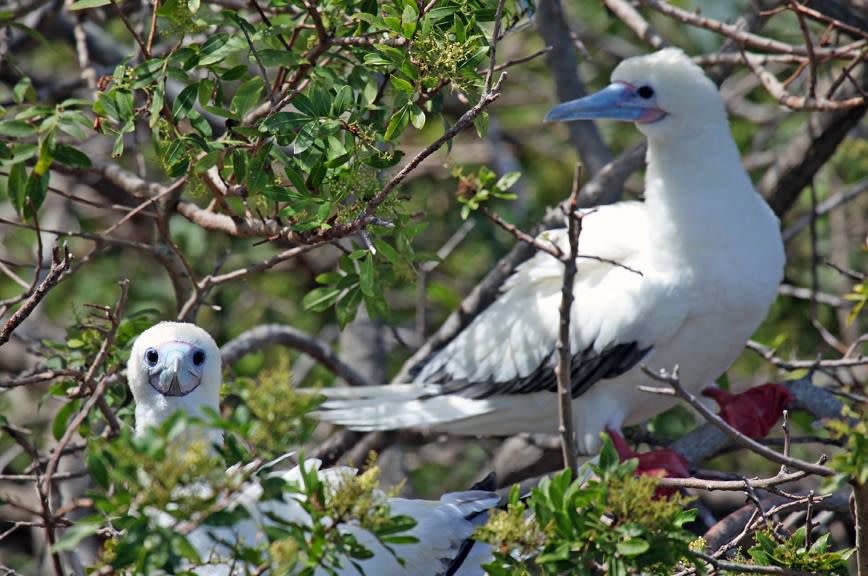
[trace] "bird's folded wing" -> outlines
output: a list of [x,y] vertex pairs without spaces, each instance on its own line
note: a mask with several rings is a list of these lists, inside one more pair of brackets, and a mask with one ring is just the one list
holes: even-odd
[[[609,262],[585,258],[578,259],[571,319],[571,343],[573,358],[573,395],[578,396],[598,380],[616,376],[632,368],[659,342],[671,336],[684,319],[686,307],[682,299],[673,298],[672,279],[658,276],[644,250],[646,223],[644,206],[639,203],[624,203],[597,209],[585,216],[579,242],[579,254],[593,256],[634,268],[641,274]],[[421,397],[450,393],[472,398],[485,398],[493,395],[529,393],[556,389],[554,373],[564,266],[554,256],[540,252],[519,267],[506,283],[500,296],[449,344],[431,357],[414,379],[427,388],[440,383],[440,390],[423,392]],[[568,253],[568,241],[565,229],[544,232],[539,238],[551,241]]]

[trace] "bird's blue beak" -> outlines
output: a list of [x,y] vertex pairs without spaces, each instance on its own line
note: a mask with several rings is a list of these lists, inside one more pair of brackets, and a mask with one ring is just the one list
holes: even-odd
[[665,113],[656,106],[654,102],[640,98],[634,86],[621,82],[616,82],[601,90],[588,96],[561,104],[549,111],[545,118],[545,122],[602,119],[633,121],[643,123],[652,122],[663,117]]
[[[184,342],[166,342],[154,349],[149,349],[146,353],[145,360],[148,364],[149,381],[152,387],[160,393],[166,396],[184,396],[193,391],[201,383],[204,361],[204,354],[201,349]],[[147,354],[156,353],[156,359],[152,364]]]

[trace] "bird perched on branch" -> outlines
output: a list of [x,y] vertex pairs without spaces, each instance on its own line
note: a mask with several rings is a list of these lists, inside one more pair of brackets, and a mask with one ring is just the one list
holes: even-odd
[[[489,547],[479,544],[469,547],[469,539],[478,524],[484,523],[487,510],[497,505],[500,497],[486,489],[445,494],[439,501],[388,498],[391,514],[411,516],[417,525],[402,534],[416,537],[418,542],[391,545],[397,555],[404,560],[404,565],[371,533],[356,525],[348,523],[340,526],[341,533],[351,534],[373,555],[366,559],[341,558],[342,567],[333,572],[318,567],[314,574],[359,574],[353,564],[360,565],[366,574],[383,576],[414,575],[482,575],[480,564],[490,560]],[[127,366],[128,383],[135,401],[136,435],[144,435],[149,427],[160,424],[178,410],[193,416],[203,416],[206,407],[218,411],[222,380],[220,350],[207,332],[195,325],[186,323],[162,322],[145,331],[135,340]],[[232,526],[224,527],[200,526],[187,536],[201,558],[211,560],[194,571],[201,576],[220,576],[244,570],[231,557],[232,546],[237,543],[253,546],[265,541],[265,529],[274,523],[271,517],[281,517],[286,524],[309,525],[312,519],[300,504],[304,493],[284,494],[284,500],[262,501],[263,487],[254,476],[236,496],[236,503],[247,510],[249,517]],[[317,469],[319,478],[329,490],[335,490],[356,473],[355,469],[342,467],[320,470],[320,460],[306,460],[304,470]],[[268,476],[276,476],[301,487],[302,470],[297,466],[287,471],[269,472]],[[221,440],[220,431],[210,430],[205,433],[213,443]],[[157,515],[170,524],[175,523],[166,513]]]
[[[637,386],[660,386],[643,373],[640,366],[669,370],[678,364],[683,385],[694,393],[712,384],[740,354],[747,339],[761,323],[775,297],[785,261],[778,219],[753,187],[731,135],[722,99],[714,83],[680,49],[670,48],[624,61],[613,71],[611,84],[595,94],[559,105],[549,112],[546,121],[609,119],[633,122],[648,139],[646,183],[643,202],[623,202],[590,209],[583,216],[571,319],[573,423],[579,451],[593,454],[600,446],[600,431],[636,424],[673,406],[674,399],[638,391]],[[555,433],[558,425],[555,369],[563,264],[551,255],[540,251],[507,279],[497,299],[444,347],[432,354],[416,373],[412,384],[322,390],[328,398],[318,416],[359,431],[418,427],[467,435],[508,435],[521,432]],[[569,254],[566,228],[544,232],[540,237]],[[631,269],[580,256],[591,255],[620,263]]]

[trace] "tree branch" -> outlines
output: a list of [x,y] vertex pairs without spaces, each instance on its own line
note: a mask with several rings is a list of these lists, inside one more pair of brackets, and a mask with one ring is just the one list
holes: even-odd
[[353,367],[343,362],[333,350],[325,343],[299,330],[289,326],[274,324],[267,324],[257,326],[245,331],[222,346],[221,351],[224,364],[228,366],[239,360],[242,356],[270,345],[280,345],[290,347],[302,351],[319,362],[336,375],[343,379],[351,386],[369,386],[373,384],[356,371]]
[[[72,258],[65,243],[62,250],[56,245],[53,250],[52,264],[47,275],[20,307],[3,325],[0,329],[0,347],[8,341],[13,331],[32,313],[35,308],[51,289],[60,282],[68,275]],[[42,254],[37,257],[41,260]]]
[[559,412],[559,429],[564,467],[571,470],[573,478],[577,478],[577,453],[572,414],[572,385],[571,378],[572,352],[570,330],[571,313],[574,297],[573,291],[577,268],[576,259],[582,224],[582,215],[576,212],[578,195],[584,173],[581,164],[576,164],[572,191],[567,213],[568,223],[568,235],[570,250],[568,257],[562,260],[564,265],[564,272],[562,284],[562,294],[559,313],[559,334],[556,348],[557,356],[556,374]]

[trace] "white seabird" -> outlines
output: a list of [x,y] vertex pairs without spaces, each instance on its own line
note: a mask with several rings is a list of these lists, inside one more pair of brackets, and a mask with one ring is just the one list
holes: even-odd
[[[778,219],[753,187],[731,134],[722,100],[714,83],[680,49],[670,48],[624,61],[614,70],[610,86],[592,95],[559,105],[549,112],[546,121],[601,119],[633,121],[648,141],[645,202],[624,202],[599,207],[585,213],[578,252],[613,260],[640,271],[641,275],[610,264],[579,258],[571,320],[573,418],[579,452],[590,454],[598,451],[601,431],[639,423],[671,407],[676,400],[639,391],[636,387],[656,385],[639,367],[670,370],[678,364],[682,384],[693,393],[711,385],[738,358],[747,340],[764,319],[782,278],[785,260]],[[542,251],[517,268],[504,285],[499,297],[446,346],[431,355],[410,384],[322,390],[329,399],[318,414],[324,420],[362,431],[421,427],[463,435],[510,435],[516,433],[555,433],[558,422],[555,369],[563,264]],[[541,234],[569,254],[565,228]]]
[[[183,411],[193,416],[202,416],[204,407],[218,411],[222,380],[220,350],[207,332],[193,324],[164,322],[145,330],[134,343],[127,366],[128,383],[135,401],[136,435],[143,435],[150,426],[158,425],[176,411]],[[497,505],[499,499],[496,494],[481,489],[446,494],[438,501],[389,498],[391,513],[412,516],[417,524],[404,534],[416,536],[418,543],[392,545],[396,554],[405,561],[404,566],[369,532],[353,524],[341,524],[341,530],[351,534],[374,555],[370,559],[354,560],[370,576],[483,575],[480,564],[491,560],[489,546],[477,543],[468,548],[469,539],[478,524],[484,523],[487,510]],[[310,524],[310,518],[298,502],[304,495],[294,494],[285,502],[274,501],[260,502],[263,489],[255,477],[238,494],[237,503],[247,509],[251,517],[231,527],[200,526],[190,533],[188,539],[203,559],[211,559],[210,563],[194,568],[199,576],[223,576],[246,573],[244,563],[231,561],[231,544],[238,543],[252,546],[265,541],[264,529],[271,521],[266,515],[277,515],[291,523]],[[317,468],[321,482],[334,489],[357,471],[343,466],[320,471],[320,460],[309,459],[304,462],[305,469]],[[334,573],[319,567],[314,574],[359,575],[347,557]],[[271,472],[289,482],[301,484],[301,470],[297,466],[287,471]],[[159,519],[169,525],[175,522],[166,514],[157,513]],[[220,431],[209,431],[212,441],[221,441]]]

